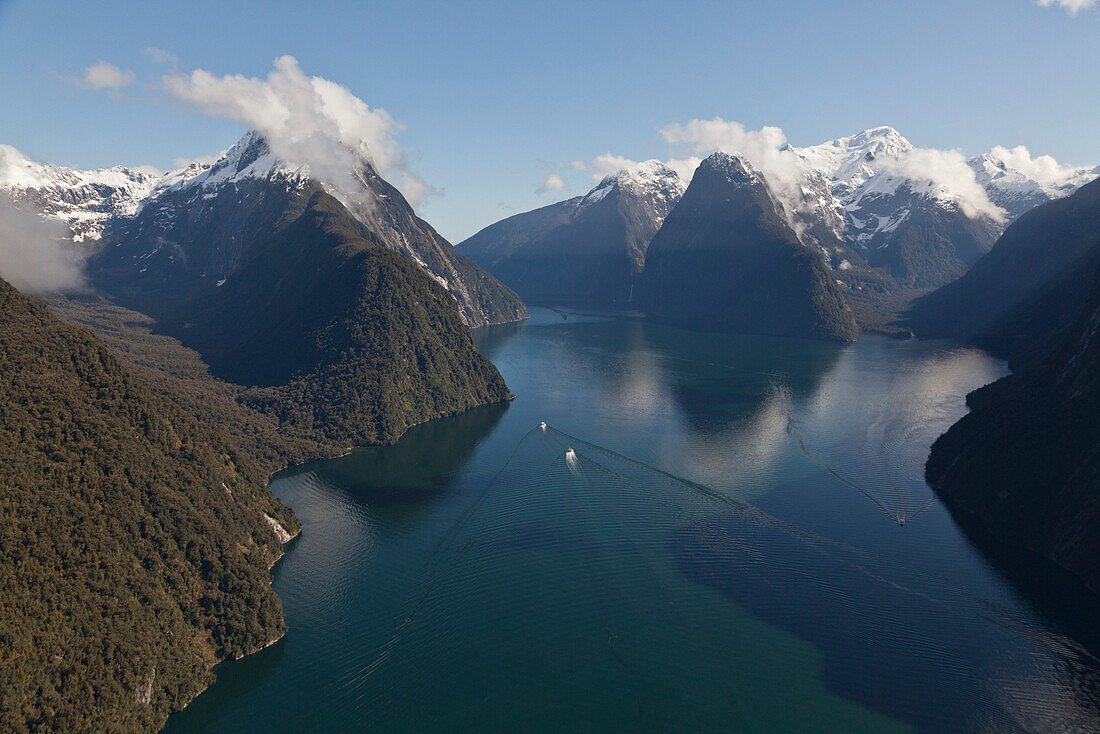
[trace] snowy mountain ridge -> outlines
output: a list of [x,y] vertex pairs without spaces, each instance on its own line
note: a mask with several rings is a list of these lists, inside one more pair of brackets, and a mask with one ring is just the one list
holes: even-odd
[[71,229],[75,243],[99,239],[107,222],[114,218],[134,216],[143,201],[167,183],[184,178],[186,169],[165,174],[152,167],[132,167],[118,166],[100,169],[82,170],[31,161],[14,147],[0,144],[0,189],[16,208],[31,210],[62,221]]
[[[1010,150],[997,145],[990,152],[967,159],[957,152],[917,148],[892,127],[881,126],[812,146],[784,148],[796,155],[807,174],[816,171],[828,179],[837,207],[851,214],[864,209],[864,201],[896,196],[902,188],[906,194],[924,197],[945,207],[962,207],[970,217],[989,216],[1003,226],[1037,204],[1068,195],[1100,174],[1100,168],[1063,166],[1050,156],[1032,157],[1022,145]],[[878,223],[868,224],[867,219],[858,215],[849,217],[849,225],[860,231],[856,238],[869,239],[873,232],[888,232],[906,218],[904,208]]]
[[685,191],[686,185],[674,171],[658,159],[650,159],[625,168],[606,176],[577,203],[578,211],[601,200],[616,187],[640,199],[647,201],[658,224],[664,217],[656,211],[670,209]]

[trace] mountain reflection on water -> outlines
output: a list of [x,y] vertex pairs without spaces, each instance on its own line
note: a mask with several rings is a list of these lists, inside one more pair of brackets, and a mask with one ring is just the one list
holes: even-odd
[[[512,404],[418,425],[397,445],[287,471],[272,487],[301,516],[305,531],[273,573],[291,628],[284,642],[221,670],[213,687],[168,724],[167,731],[534,731],[1015,731],[1096,729],[1099,666],[1092,643],[1076,635],[1086,597],[1062,584],[1062,614],[1048,610],[1040,574],[1027,589],[1009,582],[1015,562],[978,551],[923,483],[923,461],[932,440],[963,413],[965,393],[1004,374],[1004,365],[974,349],[870,337],[848,347],[781,339],[691,334],[647,323],[534,309],[530,323],[478,331],[479,346],[498,366],[517,397]],[[893,514],[912,518],[900,528]]]

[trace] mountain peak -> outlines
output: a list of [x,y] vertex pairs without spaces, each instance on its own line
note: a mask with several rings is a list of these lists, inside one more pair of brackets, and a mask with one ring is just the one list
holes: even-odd
[[759,175],[748,160],[738,153],[730,153],[723,151],[716,151],[701,162],[699,167],[706,170],[712,170],[725,176],[729,182],[751,182],[759,179]]
[[642,197],[655,196],[662,198],[676,200],[682,195],[686,185],[674,171],[661,161],[653,159],[630,165],[604,177],[581,201],[577,208],[588,206],[602,200],[612,189],[617,188],[633,195]]
[[625,167],[614,173],[605,176],[598,185],[597,189],[614,184],[638,187],[662,186],[674,188],[678,188],[682,192],[684,187],[677,174],[663,162],[655,159],[651,159]]

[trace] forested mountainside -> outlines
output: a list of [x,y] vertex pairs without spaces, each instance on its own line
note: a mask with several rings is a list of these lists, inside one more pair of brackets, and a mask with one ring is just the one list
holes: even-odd
[[0,471],[0,725],[5,731],[156,731],[171,712],[182,707],[211,681],[214,662],[250,653],[278,638],[285,631],[280,602],[270,587],[269,567],[281,554],[281,543],[300,528],[296,518],[265,489],[266,474],[224,440],[171,403],[145,389],[89,332],[61,323],[45,307],[0,280],[0,440],[6,448]]
[[280,419],[281,432],[315,440],[343,442],[346,447],[394,441],[411,425],[477,405],[505,400],[511,395],[495,367],[479,353],[448,292],[393,250],[364,239],[344,207],[331,196],[317,191],[303,214],[265,248],[263,254],[240,266],[236,279],[213,293],[200,309],[191,310],[188,323],[168,327],[202,354],[216,374],[238,384],[255,387],[244,398]]
[[994,246],[964,277],[914,302],[908,321],[913,331],[921,337],[947,337],[975,343],[1009,357],[1016,365],[1036,362],[1059,342],[1064,332],[1077,319],[1088,298],[1092,274],[1100,263],[1100,179],[1084,186],[1070,196],[1046,203],[1022,215],[1007,229]]
[[1059,345],[1037,364],[968,395],[969,413],[934,443],[926,469],[928,479],[951,509],[1005,543],[1031,549],[1078,575],[1094,591],[1100,593],[1100,442],[1100,273],[1091,278],[1083,273],[1079,276],[1092,284],[1087,303]]

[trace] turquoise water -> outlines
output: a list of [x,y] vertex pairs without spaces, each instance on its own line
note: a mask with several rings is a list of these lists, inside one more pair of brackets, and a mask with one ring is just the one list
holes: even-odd
[[1027,561],[974,545],[922,481],[923,462],[932,440],[963,413],[965,393],[1006,373],[1003,364],[976,350],[932,343],[865,337],[851,347],[794,340],[693,334],[626,319],[607,319],[538,309],[528,323],[479,331],[479,345],[501,370],[517,400],[415,427],[395,446],[295,468],[276,477],[271,488],[300,515],[305,530],[273,572],[290,629],[284,640],[252,657],[219,667],[217,682],[165,727],[170,732],[311,731],[457,732],[462,731],[1080,731],[1098,727],[1100,677],[1088,626],[1096,620],[1091,602],[1043,568],[1029,572]]

